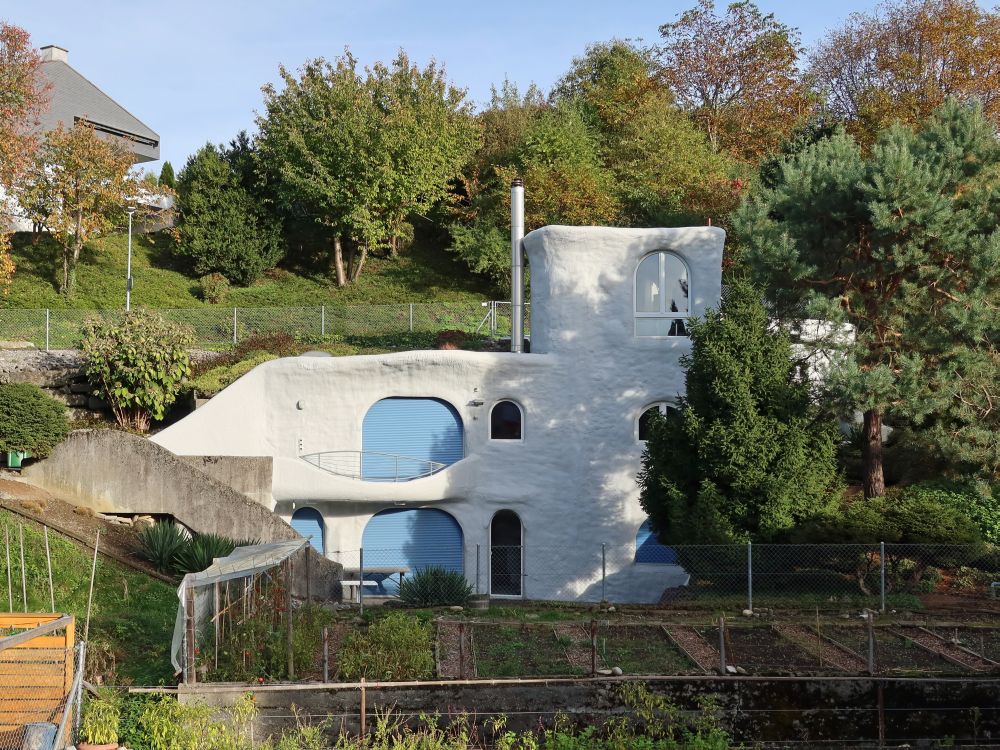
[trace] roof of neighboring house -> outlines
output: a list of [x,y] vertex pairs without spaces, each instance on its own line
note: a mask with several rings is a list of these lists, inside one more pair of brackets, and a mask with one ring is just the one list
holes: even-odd
[[46,130],[54,128],[60,122],[70,128],[78,119],[86,120],[102,133],[127,139],[136,156],[136,161],[150,161],[159,159],[159,135],[67,63],[67,50],[51,45],[42,48],[42,59],[41,71],[51,84],[49,108],[40,116],[41,127]]

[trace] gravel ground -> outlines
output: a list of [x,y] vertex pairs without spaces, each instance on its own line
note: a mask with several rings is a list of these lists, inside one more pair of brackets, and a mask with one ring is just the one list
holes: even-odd
[[438,625],[438,677],[442,679],[468,679],[476,676],[472,645],[472,628],[470,624],[465,624],[464,643],[464,665],[460,664],[459,633],[459,623],[451,621],[440,621]]
[[999,668],[997,664],[963,649],[954,644],[918,627],[898,628],[899,634],[938,653],[962,664],[971,671],[982,672],[995,671]]
[[801,625],[789,624],[780,624],[775,627],[780,635],[821,660],[823,665],[832,667],[851,674],[862,674],[867,672],[867,663],[856,655],[850,654],[826,640],[818,638],[815,632]]
[[666,629],[668,634],[695,663],[703,670],[707,672],[717,672],[720,662],[720,655],[717,649],[711,645],[698,633],[694,627],[686,626],[671,626]]
[[[590,634],[584,626],[574,623],[558,623],[553,626],[556,637],[572,640],[571,644],[565,648],[568,661],[571,665],[589,673],[592,666],[591,655]],[[598,668],[603,666],[598,656]]]

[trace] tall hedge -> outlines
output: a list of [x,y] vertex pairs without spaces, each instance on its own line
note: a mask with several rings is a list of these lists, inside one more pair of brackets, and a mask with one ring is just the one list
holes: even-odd
[[35,456],[45,456],[66,437],[69,429],[66,407],[35,385],[23,383],[0,384],[0,452],[25,451]]

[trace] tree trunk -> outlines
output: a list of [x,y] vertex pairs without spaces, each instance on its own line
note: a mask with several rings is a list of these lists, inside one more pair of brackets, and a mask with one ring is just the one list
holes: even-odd
[[390,258],[398,258],[398,237],[394,234],[390,239]]
[[345,272],[342,242],[340,237],[336,236],[333,241],[334,255],[334,261],[336,277],[336,282],[338,287],[342,287],[346,285],[347,281],[347,277]]
[[356,266],[352,269],[351,282],[356,281],[359,277],[363,268],[367,255],[367,246],[362,244],[360,247],[360,255],[358,258]]
[[864,494],[866,498],[885,496],[885,486],[883,466],[882,415],[878,409],[871,409],[864,412],[863,418],[862,453],[863,475],[863,484]]

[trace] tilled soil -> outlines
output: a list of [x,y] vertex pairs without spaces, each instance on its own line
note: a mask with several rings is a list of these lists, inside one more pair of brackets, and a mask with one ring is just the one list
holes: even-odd
[[598,630],[598,647],[605,657],[608,666],[618,666],[627,674],[641,674],[662,675],[689,674],[700,670],[667,634],[662,627],[654,625],[611,625]]
[[949,627],[939,626],[932,629],[936,634],[949,641],[955,641],[962,646],[995,661],[1000,661],[1000,630],[993,628],[967,627]]
[[[552,627],[557,638],[563,641],[569,641],[569,645],[565,646],[567,660],[573,667],[586,673],[590,673],[592,665],[590,634],[584,626],[574,623],[558,623]],[[598,668],[602,667],[603,663],[598,655]]]
[[952,643],[939,637],[923,628],[915,627],[900,627],[897,632],[913,641],[930,649],[936,653],[950,658],[960,663],[971,671],[984,672],[994,671],[998,669],[999,665],[959,647]]
[[[726,641],[727,663],[746,669],[749,673],[766,674],[781,674],[801,672],[812,673],[819,669],[818,659],[791,642],[784,639],[769,626],[759,626],[751,627],[727,627],[726,632]],[[704,629],[702,634],[710,641],[717,641],[719,636],[718,628]]]
[[841,671],[853,674],[861,674],[867,672],[867,663],[858,656],[847,652],[823,638],[818,637],[814,631],[804,626],[793,624],[781,624],[776,627],[781,636],[794,643],[802,649],[814,655],[821,666],[832,667]]
[[717,649],[707,642],[693,626],[669,626],[666,631],[672,640],[705,672],[712,672],[717,671],[720,664],[720,655]]
[[467,679],[477,676],[473,656],[472,637],[473,627],[467,623],[464,628],[464,650],[460,650],[460,627],[458,622],[442,621],[438,623],[438,677],[442,679]]

